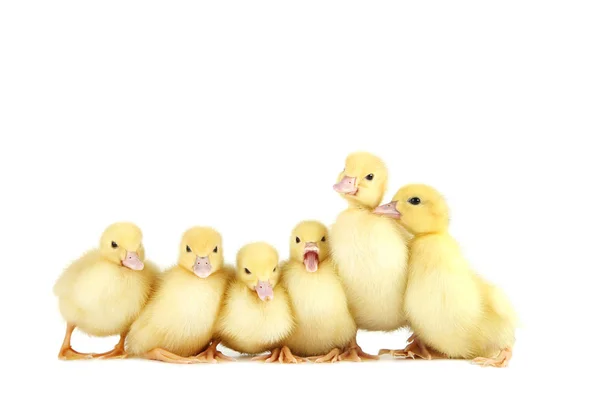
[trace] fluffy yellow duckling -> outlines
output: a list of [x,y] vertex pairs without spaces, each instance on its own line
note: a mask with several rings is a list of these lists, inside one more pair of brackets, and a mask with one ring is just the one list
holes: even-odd
[[515,312],[503,292],[474,273],[463,256],[458,244],[448,232],[449,214],[447,205],[440,193],[427,185],[413,184],[401,188],[390,203],[379,207],[374,212],[395,218],[415,235],[410,244],[409,276],[404,305],[410,324],[414,332],[413,340],[406,349],[392,354],[404,357],[417,355],[423,358],[431,359],[428,348],[451,358],[473,359],[476,363],[501,367],[507,366],[512,354],[517,320]]
[[227,285],[232,277],[233,271],[223,265],[222,236],[213,229],[205,227],[193,227],[184,233],[181,241],[178,263],[164,273],[156,292],[137,320],[133,324],[127,339],[127,350],[129,355],[160,361],[183,364],[203,362],[215,362],[219,360],[231,360],[216,350],[219,341],[214,339],[215,325]]
[[282,286],[277,284],[280,278],[280,269],[278,265],[278,253],[273,247],[265,243],[260,242],[247,245],[240,249],[237,255],[237,277],[228,288],[223,308],[219,319],[218,328],[219,336],[223,341],[224,345],[241,353],[250,354],[256,354],[271,350],[271,355],[254,358],[270,362],[276,361],[296,363],[302,360],[292,354],[288,347],[281,347],[285,340],[292,331],[294,324],[287,293]]
[[295,227],[290,238],[290,260],[282,264],[282,282],[289,294],[296,323],[293,333],[284,341],[293,353],[300,356],[313,358],[317,362],[335,362],[343,355],[342,351],[351,344],[356,335],[357,327],[350,312],[342,284],[335,271],[333,262],[330,257],[328,229],[321,223],[316,221],[303,221]]
[[[331,230],[331,244],[333,257],[340,277],[345,288],[350,308],[359,329],[374,331],[392,331],[406,325],[406,318],[402,305],[406,284],[408,251],[406,243],[409,237],[408,232],[393,220],[374,215],[372,211],[382,200],[387,184],[388,174],[386,166],[381,159],[369,153],[360,152],[351,154],[347,157],[344,170],[339,176],[334,188],[348,202],[349,207],[338,216]],[[356,345],[355,339],[353,345],[355,351],[349,357],[371,358]]]
[[[67,324],[65,337],[58,357],[65,360],[98,357],[107,358],[124,356],[124,344],[125,336],[132,322],[136,319],[149,297],[158,271],[152,263],[145,260],[145,254],[142,242],[142,231],[132,223],[115,223],[106,228],[101,237],[99,248],[90,251],[67,267],[55,284],[54,291],[59,300],[60,311]],[[84,354],[73,350],[70,343],[72,333],[76,327],[90,335],[102,337],[121,334],[120,341],[112,351],[100,354]]]

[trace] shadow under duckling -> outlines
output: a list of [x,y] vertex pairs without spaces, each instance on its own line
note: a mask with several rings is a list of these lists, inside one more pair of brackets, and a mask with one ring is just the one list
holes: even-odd
[[249,244],[241,248],[237,255],[237,272],[236,279],[229,285],[218,323],[218,334],[225,346],[240,353],[253,355],[269,351],[269,355],[256,357],[252,359],[270,362],[298,363],[304,360],[293,355],[288,347],[283,346],[285,340],[291,333],[294,326],[293,318],[288,296],[284,288],[278,284],[280,277],[280,269],[278,265],[278,253],[271,245],[261,242]]
[[221,235],[213,229],[205,227],[193,227],[184,233],[180,245],[178,264],[163,273],[156,291],[152,298],[132,326],[126,342],[128,355],[165,362],[184,364],[233,360],[217,351],[218,340],[215,335],[215,325],[223,300],[226,288],[233,275],[233,270],[224,265]]
[[291,302],[296,325],[291,335],[284,341],[294,355],[308,357],[316,362],[334,362],[342,360],[361,361],[360,357],[347,350],[356,335],[357,328],[349,309],[343,286],[336,272],[330,254],[328,232],[326,226],[317,221],[305,221],[300,223],[293,229],[290,240],[290,259],[282,264],[282,284],[287,289]]
[[414,333],[408,346],[402,351],[381,350],[394,356],[405,358],[417,356],[427,359],[442,357],[468,359],[485,366],[506,367],[511,359],[517,321],[517,316],[505,294],[498,288],[487,282],[473,271],[464,257],[457,242],[448,232],[449,214],[447,205],[441,194],[432,187],[420,184],[403,186],[396,194],[391,203],[379,206],[373,212],[394,218],[415,235],[410,244],[409,274],[404,307]]
[[[337,270],[345,289],[351,312],[359,329],[371,331],[393,331],[408,325],[402,304],[406,287],[408,253],[407,244],[410,236],[402,226],[394,221],[373,214],[372,210],[381,202],[387,187],[388,173],[387,167],[379,157],[365,152],[351,153],[346,159],[345,167],[338,177],[338,182],[333,187],[348,203],[348,208],[339,214],[331,229],[331,243],[332,253]],[[354,351],[352,358],[358,357],[368,359],[373,358],[361,350],[354,339],[353,345]]]
[[[99,247],[88,252],[65,269],[54,286],[54,293],[58,297],[60,311],[67,324],[66,334],[59,353],[59,358],[65,360],[97,358],[113,358],[125,356],[124,342],[128,330],[141,311],[149,298],[158,273],[157,267],[145,258],[141,229],[131,223],[121,222],[110,225],[102,234]],[[71,336],[75,327],[92,336],[104,337],[120,334],[119,342],[112,351],[100,354],[90,354],[77,352],[71,348]]]

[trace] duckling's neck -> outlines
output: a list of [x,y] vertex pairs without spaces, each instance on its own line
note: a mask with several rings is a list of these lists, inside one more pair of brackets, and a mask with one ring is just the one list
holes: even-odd
[[374,207],[370,207],[361,203],[356,202],[352,201],[348,201],[348,209],[356,210],[373,211]]
[[415,233],[413,235],[413,240],[416,240],[432,236],[438,236],[447,235],[448,233],[447,229],[443,229],[434,231],[429,232]]

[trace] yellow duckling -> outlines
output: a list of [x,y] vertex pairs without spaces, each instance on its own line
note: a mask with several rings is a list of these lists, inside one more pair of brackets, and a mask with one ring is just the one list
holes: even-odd
[[303,221],[293,229],[290,241],[290,260],[282,264],[282,282],[289,294],[296,323],[296,327],[290,337],[284,341],[294,354],[305,357],[311,357],[317,362],[334,362],[349,355],[341,352],[351,344],[356,335],[357,327],[350,312],[342,284],[335,271],[329,248],[329,237],[326,226],[316,221]]
[[[360,152],[351,154],[347,157],[344,171],[339,175],[338,182],[333,188],[348,202],[349,207],[338,216],[331,230],[331,244],[333,257],[340,277],[345,288],[349,306],[359,329],[374,331],[393,331],[406,325],[406,318],[402,305],[406,284],[408,251],[406,243],[409,237],[406,231],[393,220],[374,215],[372,211],[382,200],[387,184],[388,174],[386,166],[381,159],[369,153]],[[355,339],[353,345],[355,350],[351,357],[372,358],[362,352]]]
[[473,359],[478,364],[505,367],[511,359],[517,321],[516,314],[503,292],[477,275],[471,268],[463,256],[458,244],[448,232],[449,214],[447,205],[440,193],[427,185],[413,184],[401,188],[393,198],[392,202],[378,207],[374,212],[395,218],[415,235],[410,244],[409,276],[404,305],[410,324],[414,332],[411,342],[404,351],[391,351],[393,355],[404,357],[417,355],[429,359],[432,355],[427,348],[450,358]]
[[[124,356],[124,340],[130,326],[137,317],[149,298],[158,270],[152,263],[146,260],[142,239],[142,231],[132,223],[115,223],[106,228],[101,237],[99,248],[90,251],[67,267],[55,284],[54,291],[59,300],[60,312],[68,324],[65,336],[58,358],[66,360],[97,357],[107,358]],[[84,354],[73,350],[70,343],[72,333],[76,327],[90,335],[101,337],[121,334],[120,341],[112,351],[100,354]]]
[[223,265],[222,236],[213,229],[205,227],[193,227],[184,233],[181,242],[178,263],[164,273],[156,292],[137,320],[133,324],[127,339],[127,350],[129,355],[160,361],[183,364],[205,362],[213,362],[230,359],[216,350],[219,341],[215,339],[215,324],[227,285],[232,277],[233,271]]
[[283,287],[277,284],[280,278],[280,269],[278,265],[278,253],[273,247],[265,243],[259,242],[246,245],[237,253],[237,277],[228,288],[223,308],[219,319],[218,328],[219,336],[222,340],[224,345],[241,353],[250,354],[257,354],[270,350],[270,355],[254,358],[258,360],[288,362],[295,363],[303,360],[292,354],[288,347],[281,347],[285,340],[292,331],[294,324],[288,297]]

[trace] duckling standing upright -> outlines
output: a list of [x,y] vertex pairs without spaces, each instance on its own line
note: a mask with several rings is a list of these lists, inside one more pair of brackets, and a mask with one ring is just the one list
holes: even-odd
[[428,349],[447,357],[470,359],[479,364],[506,367],[511,357],[517,320],[515,312],[503,292],[473,272],[463,256],[458,244],[448,232],[449,214],[447,205],[440,193],[426,185],[415,184],[403,187],[395,195],[392,202],[378,207],[374,212],[395,218],[415,236],[410,243],[410,255],[408,283],[404,305],[410,324],[414,332],[411,343],[402,351],[391,351],[392,355],[404,357],[417,355],[429,359],[433,356]]
[[[100,240],[99,248],[89,251],[67,268],[54,285],[54,293],[58,297],[61,314],[67,322],[67,328],[64,340],[59,353],[59,358],[68,360],[97,357],[107,358],[124,356],[124,342],[127,331],[146,303],[150,295],[158,270],[152,263],[144,260],[145,254],[142,242],[142,231],[132,223],[115,223],[106,228]],[[70,347],[71,335],[76,327],[90,335],[102,337],[121,334],[119,342],[112,351],[100,354],[86,354],[77,352]]]
[[[344,171],[339,175],[338,182],[333,188],[348,202],[349,206],[346,210],[339,214],[331,230],[331,243],[333,257],[340,277],[345,288],[350,308],[359,329],[374,331],[392,331],[407,325],[402,305],[406,284],[408,251],[406,243],[409,237],[408,233],[396,222],[373,214],[372,210],[381,202],[387,185],[388,174],[386,166],[381,159],[369,153],[360,152],[351,154],[347,157]],[[354,340],[348,353],[341,355],[341,359],[374,358],[362,352]]]
[[357,328],[349,309],[344,290],[341,282],[335,271],[333,262],[329,256],[329,239],[327,229],[322,223],[315,221],[303,221],[293,229],[290,241],[290,260],[282,265],[282,281],[289,294],[297,326],[285,343],[293,353],[300,356],[313,358],[317,362],[335,362],[342,353],[352,342],[356,335]]
[[282,286],[278,284],[280,276],[277,251],[271,246],[265,243],[259,242],[246,245],[237,254],[237,277],[228,288],[223,308],[219,319],[218,328],[219,336],[223,341],[224,345],[241,353],[250,354],[256,354],[271,350],[271,355],[256,357],[255,360],[275,361],[295,363],[303,361],[292,354],[289,348],[285,346],[281,347],[292,331],[294,323],[287,293]]
[[214,327],[227,285],[232,277],[233,271],[223,265],[222,239],[220,234],[211,228],[201,227],[194,227],[185,232],[181,240],[178,264],[174,266],[163,274],[156,292],[140,316],[133,324],[126,343],[128,354],[149,359],[182,364],[231,360],[216,350],[219,341],[215,336]]

